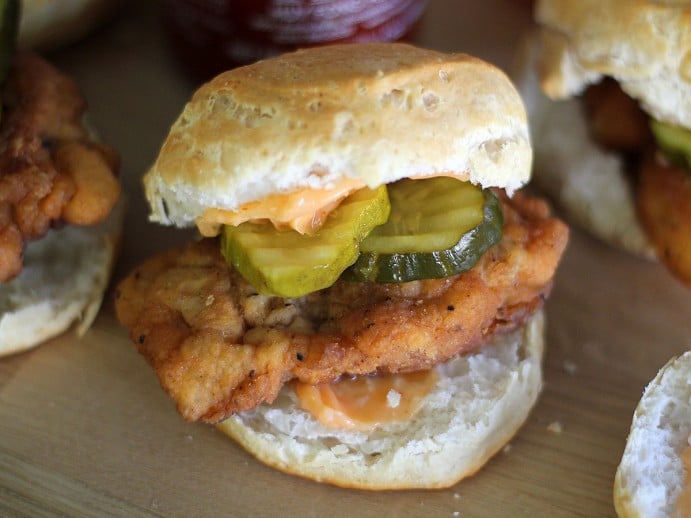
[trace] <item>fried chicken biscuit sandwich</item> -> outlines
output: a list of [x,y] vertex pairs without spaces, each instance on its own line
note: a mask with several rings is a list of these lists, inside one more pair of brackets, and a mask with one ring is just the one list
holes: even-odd
[[18,352],[34,346],[64,331],[76,322],[79,335],[86,331],[97,314],[111,271],[120,230],[119,182],[117,177],[118,159],[116,153],[98,140],[85,120],[87,105],[75,82],[35,54],[24,51],[13,53],[9,50],[17,20],[17,2],[0,2],[2,19],[0,60],[7,75],[2,86],[2,111],[0,125],[0,355]]
[[529,108],[535,153],[536,182],[557,199],[571,218],[601,238],[633,252],[658,258],[683,281],[691,285],[691,1],[613,0],[541,0],[536,2],[535,15],[540,32],[535,53],[543,97],[528,82],[522,90]]
[[535,401],[541,384],[542,307],[567,240],[567,231],[542,202],[513,193],[529,179],[531,152],[524,109],[515,88],[498,69],[464,54],[447,54],[400,44],[354,44],[299,51],[226,72],[200,88],[179,116],[144,182],[154,221],[181,226],[196,225],[205,239],[150,259],[121,283],[116,294],[116,312],[185,419],[215,423],[263,462],[288,472],[342,486],[375,489],[448,486],[476,470],[515,433]]

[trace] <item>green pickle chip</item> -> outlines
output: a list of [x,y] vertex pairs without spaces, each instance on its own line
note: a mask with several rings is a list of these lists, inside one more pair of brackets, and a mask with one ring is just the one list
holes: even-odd
[[691,171],[691,130],[678,126],[671,125],[654,120],[651,120],[651,129],[659,146],[668,156],[672,162]]
[[386,185],[375,189],[361,189],[350,195],[330,214],[321,228],[313,235],[304,235],[292,230],[279,231],[270,223],[244,223],[236,227],[225,226],[221,238],[221,250],[227,261],[262,294],[273,295],[290,298],[301,296],[332,285],[346,268],[356,260],[359,252],[359,243],[376,226],[386,222],[390,209]]
[[[20,4],[19,0],[0,0],[0,85],[4,82],[8,74],[15,49],[18,31],[20,11]],[[0,118],[3,112],[0,108]]]
[[8,73],[13,54],[16,47],[16,41],[19,23],[20,4],[19,0],[0,0],[0,82],[4,81]]
[[292,230],[278,231],[269,223],[244,223],[236,227],[225,226],[221,238],[221,250],[227,261],[262,294],[293,298],[330,286],[343,274],[346,280],[390,283],[451,276],[468,270],[474,266],[486,250],[501,240],[503,219],[500,203],[491,191],[448,177],[437,177],[421,180],[404,180],[372,190],[362,189],[350,195],[329,216],[316,235],[306,236]]
[[[378,250],[363,251],[355,262],[345,273],[344,278],[357,281],[371,281],[383,283],[407,282],[416,280],[446,277],[464,272],[472,268],[489,248],[500,241],[502,236],[503,216],[499,201],[492,192],[453,180],[458,183],[476,189],[479,196],[469,197],[471,205],[463,210],[449,211],[444,230],[455,228],[456,232],[452,245],[446,248],[430,251],[427,245],[437,239],[428,237],[435,226],[439,216],[444,214],[447,207],[445,203],[437,203],[436,196],[447,198],[449,190],[440,182],[426,203],[429,210],[430,221],[436,222],[428,228],[425,223],[428,219],[422,218],[420,224],[420,236],[424,236],[419,243],[418,251],[392,252],[388,246]],[[407,211],[411,206],[402,206]],[[462,194],[459,188],[459,201]]]

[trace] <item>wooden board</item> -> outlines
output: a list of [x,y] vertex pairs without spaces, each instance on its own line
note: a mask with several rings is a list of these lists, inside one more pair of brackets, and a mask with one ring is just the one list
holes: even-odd
[[[549,303],[545,387],[538,405],[507,451],[499,454],[477,475],[448,490],[371,493],[325,486],[284,475],[260,464],[210,426],[183,422],[115,319],[110,294],[93,329],[81,341],[68,333],[33,351],[0,360],[0,515],[66,515],[266,516],[289,515],[312,516],[455,516],[612,516],[611,485],[634,409],[646,383],[669,357],[690,347],[691,323],[687,313],[691,293],[655,264],[626,255],[574,230]],[[117,20],[83,43],[52,56],[54,61],[77,77],[89,100],[93,120],[105,139],[120,150],[129,204],[126,235],[116,279],[153,252],[188,239],[189,234],[148,224],[139,178],[153,158],[168,129],[195,85],[183,76],[169,53],[161,28],[156,2],[132,2]],[[529,18],[524,2],[432,0],[421,29],[420,43],[434,48],[470,52],[506,68]]]

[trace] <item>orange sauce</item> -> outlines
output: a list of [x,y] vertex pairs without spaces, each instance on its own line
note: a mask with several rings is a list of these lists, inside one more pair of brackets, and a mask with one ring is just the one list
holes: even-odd
[[[263,199],[246,203],[236,210],[229,210],[213,208],[206,210],[203,215],[196,219],[196,224],[201,234],[206,237],[213,237],[219,234],[222,225],[236,226],[247,221],[269,221],[278,229],[293,229],[302,234],[313,234],[321,227],[330,212],[336,208],[342,200],[355,191],[366,186],[362,180],[353,178],[344,178],[332,189],[321,189],[303,188],[288,193],[272,194]],[[410,179],[419,180],[442,176],[452,177],[464,181],[459,175],[444,172],[422,176],[412,175]]]
[[438,381],[438,374],[433,369],[411,373],[354,377],[329,384],[311,385],[297,382],[294,388],[302,408],[310,413],[319,421],[327,427],[351,430],[370,430],[379,425],[409,420],[420,409],[425,398]]
[[691,444],[683,451],[681,458],[686,474],[684,485],[676,503],[677,516],[691,516]]
[[303,234],[312,234],[319,229],[330,212],[337,207],[342,200],[354,191],[365,186],[361,179],[346,178],[330,189],[319,189],[303,188],[289,193],[273,194],[263,199],[246,203],[234,211],[214,208],[208,209],[195,221],[201,234],[207,237],[213,237],[219,233],[221,225],[227,225],[236,226],[247,221],[270,221],[279,229],[291,228]]

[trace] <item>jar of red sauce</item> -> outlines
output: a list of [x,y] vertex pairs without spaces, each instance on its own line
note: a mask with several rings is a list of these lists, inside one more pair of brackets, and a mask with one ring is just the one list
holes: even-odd
[[163,17],[170,36],[171,44],[184,65],[198,78],[207,78],[224,70],[301,47],[344,42],[389,41],[410,39],[428,0],[163,0]]

